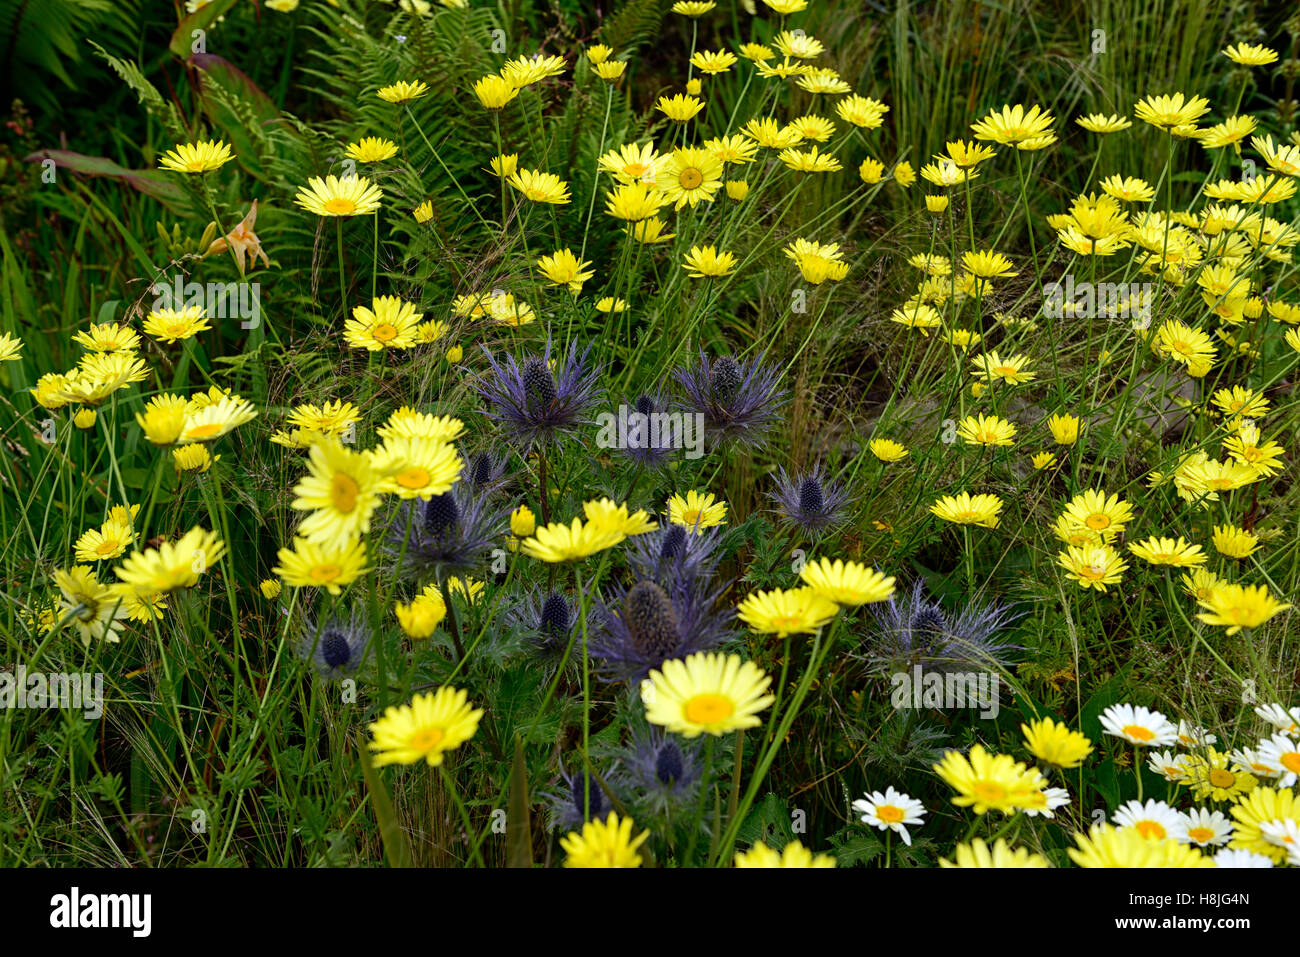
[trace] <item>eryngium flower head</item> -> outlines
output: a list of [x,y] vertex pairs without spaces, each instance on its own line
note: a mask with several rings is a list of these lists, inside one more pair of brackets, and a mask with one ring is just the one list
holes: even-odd
[[552,592],[540,599],[534,595],[526,596],[510,613],[510,619],[528,644],[545,664],[558,667],[573,640],[575,628],[579,623],[578,609],[568,597],[558,592]]
[[348,618],[331,617],[323,623],[309,622],[297,643],[296,650],[300,657],[311,662],[319,675],[326,680],[335,680],[355,673],[365,657],[371,635],[364,616],[354,609]]
[[902,671],[918,664],[935,671],[962,671],[1005,667],[1011,653],[1022,647],[996,638],[996,633],[1020,616],[1011,612],[1007,606],[971,604],[955,615],[945,610],[940,601],[926,599],[924,581],[917,581],[910,595],[898,593],[887,602],[870,607],[875,622],[870,630],[868,659],[878,671]]
[[645,393],[638,396],[634,403],[630,403],[635,418],[629,416],[627,433],[620,436],[620,450],[632,461],[645,468],[658,468],[664,464],[673,448],[672,442],[673,436],[668,430],[655,427],[655,421],[668,421],[665,417],[657,420],[653,416],[666,416],[668,412],[667,405],[657,393]]
[[504,455],[499,456],[489,450],[475,453],[469,457],[467,467],[461,477],[478,493],[485,496],[493,494],[506,484],[505,476],[509,458]]
[[692,534],[685,526],[664,522],[655,530],[632,539],[625,553],[634,572],[640,577],[654,580],[662,586],[677,580],[692,582],[710,577],[716,569],[718,558],[715,554],[721,538],[721,528],[715,527],[701,530],[699,534]]
[[827,478],[819,462],[810,472],[797,474],[791,479],[782,466],[779,470],[776,491],[767,494],[777,505],[776,512],[781,523],[809,535],[817,535],[832,529],[843,522],[846,517],[846,509],[852,500],[841,482]]
[[[545,792],[541,795],[550,805],[549,825],[551,829],[559,828],[566,831],[580,828],[587,820],[602,820],[610,810],[610,801],[595,778],[585,772],[576,771],[570,772],[561,768],[558,792]],[[584,806],[591,812],[584,817]]]
[[667,660],[714,648],[731,636],[728,624],[733,614],[732,610],[717,611],[716,606],[720,592],[711,594],[679,578],[666,588],[650,579],[642,579],[628,589],[615,589],[611,605],[600,605],[601,625],[589,648],[599,672],[610,680],[638,682]]
[[684,745],[675,736],[653,726],[636,734],[623,754],[622,767],[618,773],[619,791],[629,790],[645,803],[647,810],[653,817],[686,806],[691,802],[701,774],[698,746]]
[[429,497],[428,501],[410,500],[403,502],[390,522],[385,538],[385,547],[395,563],[400,561],[399,573],[421,580],[472,571],[480,566],[493,542],[505,534],[508,527],[508,511],[490,507],[486,496],[475,494],[463,481],[446,493]]
[[686,394],[685,410],[703,413],[706,433],[715,442],[730,442],[751,447],[762,444],[764,433],[773,423],[786,395],[777,385],[778,374],[775,369],[762,366],[759,357],[742,363],[729,355],[720,356],[710,364],[702,351],[698,365],[675,369],[674,377]]
[[483,347],[492,371],[478,376],[472,387],[489,406],[485,414],[501,424],[510,440],[525,451],[533,446],[557,442],[560,436],[591,422],[583,415],[603,391],[597,387],[597,373],[587,365],[590,346],[580,352],[572,343],[563,362],[557,361],[558,375],[552,372],[551,345],[549,338],[542,356],[529,356],[519,365],[512,356],[506,356],[504,363],[498,363],[489,350]]

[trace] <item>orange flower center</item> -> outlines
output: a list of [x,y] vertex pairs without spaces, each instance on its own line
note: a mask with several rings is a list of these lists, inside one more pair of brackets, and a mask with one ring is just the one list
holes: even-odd
[[1136,725],[1128,725],[1121,728],[1122,733],[1129,738],[1141,741],[1147,741],[1152,740],[1155,736],[1151,730],[1145,727]]
[[1209,783],[1217,788],[1227,788],[1232,787],[1235,782],[1235,776],[1230,772],[1226,770],[1217,768],[1211,770],[1208,776]]
[[876,815],[880,821],[892,824],[903,822],[905,815],[903,810],[895,806],[890,805],[876,806]]
[[410,747],[414,750],[427,752],[437,747],[445,737],[444,731],[439,727],[422,728],[412,736],[409,743]]
[[1095,513],[1088,516],[1084,523],[1091,529],[1096,530],[1100,530],[1108,528],[1111,524],[1111,519],[1105,513]]
[[734,713],[735,707],[731,699],[723,695],[710,693],[704,693],[695,696],[686,702],[683,711],[684,717],[691,723],[704,725],[717,723],[727,719]]
[[210,438],[219,434],[222,427],[220,424],[211,423],[197,426],[189,430],[188,437],[196,439],[203,439]]
[[323,207],[328,213],[336,215],[347,215],[353,213],[356,209],[356,205],[352,200],[344,198],[332,198],[324,203]]
[[1213,830],[1208,828],[1197,828],[1189,828],[1187,832],[1189,838],[1198,844],[1202,844],[1211,840],[1214,836]]
[[345,474],[340,473],[332,476],[330,498],[335,508],[342,512],[350,512],[355,508],[360,489],[358,484],[352,477]]
[[1163,840],[1167,835],[1166,829],[1156,821],[1146,820],[1137,822],[1135,828],[1142,837],[1149,840]]
[[682,188],[688,190],[698,188],[702,183],[704,178],[702,174],[699,170],[692,167],[689,167],[682,170],[679,176],[679,183]]
[[388,323],[383,323],[372,329],[372,337],[376,340],[382,342],[387,342],[395,338],[398,334],[396,327]]
[[333,581],[341,575],[342,571],[341,567],[335,564],[328,563],[315,566],[309,571],[309,577],[316,581],[325,582]]
[[1291,772],[1300,774],[1300,752],[1291,752],[1280,755],[1280,763]]
[[1004,800],[1007,795],[1006,789],[1001,785],[995,782],[981,781],[975,784],[973,790],[975,797],[983,803],[996,803]]
[[413,467],[399,474],[396,478],[396,482],[404,488],[413,489],[423,488],[429,483],[431,476],[426,469],[419,467]]

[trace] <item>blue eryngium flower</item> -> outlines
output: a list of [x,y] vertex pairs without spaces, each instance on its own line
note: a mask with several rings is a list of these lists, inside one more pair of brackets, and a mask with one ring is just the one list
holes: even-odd
[[462,477],[475,491],[483,495],[494,494],[506,484],[507,455],[498,455],[489,449],[472,454],[468,459],[467,466]]
[[354,609],[348,618],[332,617],[325,621],[307,622],[296,646],[298,655],[311,663],[321,678],[334,680],[356,673],[364,658],[372,635],[364,615]]
[[743,363],[728,355],[717,358],[710,364],[705,354],[701,352],[698,364],[675,369],[673,376],[685,393],[684,409],[703,414],[706,435],[716,443],[730,443],[750,447],[762,445],[764,434],[773,424],[787,394],[777,386],[778,374],[775,369],[763,366],[759,357]]
[[681,525],[664,522],[655,530],[632,538],[627,545],[625,554],[633,570],[639,577],[652,579],[662,586],[679,579],[689,582],[710,577],[715,571],[719,557],[715,554],[721,538],[721,530],[717,527],[703,529],[696,535]]
[[600,606],[600,627],[590,642],[589,652],[598,670],[605,678],[635,683],[646,677],[651,669],[659,668],[665,660],[679,658],[715,647],[731,636],[729,621],[734,613],[729,609],[717,610],[720,592],[708,593],[696,582],[677,579],[665,587],[646,577],[625,590],[615,588],[612,603]]
[[558,375],[551,371],[552,341],[548,338],[543,355],[526,357],[521,365],[511,356],[506,356],[504,363],[499,363],[487,348],[483,347],[491,368],[472,382],[472,387],[488,405],[486,415],[500,424],[511,442],[525,452],[533,447],[557,442],[561,435],[572,432],[580,425],[591,423],[583,415],[603,392],[597,386],[597,373],[587,366],[590,345],[579,353],[575,344],[570,344],[566,358],[561,362],[557,361]]
[[847,517],[846,510],[852,500],[841,482],[827,478],[819,462],[810,472],[797,474],[792,478],[780,467],[775,491],[767,494],[778,506],[775,510],[781,523],[811,536],[823,534],[841,524]]
[[924,581],[917,581],[910,595],[896,593],[889,602],[869,606],[873,619],[868,632],[867,657],[877,671],[903,671],[917,664],[936,671],[963,671],[1006,667],[1013,651],[1021,650],[1020,646],[998,638],[997,633],[1022,615],[1013,613],[1008,605],[971,603],[955,614],[946,611],[940,601],[926,599]]
[[[541,794],[550,805],[550,827],[568,831],[580,829],[587,820],[602,820],[607,816],[609,800],[596,780],[585,772],[570,772],[561,768],[560,791]],[[591,812],[584,818],[584,806]]]
[[[576,604],[561,592],[551,592],[539,600],[536,595],[526,595],[509,614],[510,621],[518,630],[541,661],[548,666],[558,666],[575,637],[575,630],[580,621]],[[579,641],[574,647],[578,649],[576,655],[570,650],[570,662],[581,657],[581,646]]]
[[674,810],[690,802],[701,774],[698,744],[684,743],[655,726],[636,734],[623,754],[622,768],[618,774],[619,794],[626,787],[644,804],[651,815],[657,816],[668,810]]
[[644,468],[658,468],[665,465],[674,446],[665,443],[664,439],[672,439],[653,427],[652,415],[668,413],[667,405],[659,395],[654,393],[643,393],[630,405],[640,418],[631,420],[637,427],[630,426],[620,451],[634,462]]
[[423,501],[416,499],[403,502],[388,525],[384,540],[385,549],[395,563],[400,560],[399,573],[416,580],[427,580],[476,570],[482,565],[490,548],[508,530],[508,510],[491,508],[486,497],[474,494],[465,482],[458,482],[450,491]]

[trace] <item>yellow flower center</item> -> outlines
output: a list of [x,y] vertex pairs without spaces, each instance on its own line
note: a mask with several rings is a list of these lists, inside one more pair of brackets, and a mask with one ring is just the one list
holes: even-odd
[[445,736],[444,732],[441,728],[431,727],[421,729],[412,735],[409,744],[413,750],[422,751],[430,751],[437,747]]
[[996,803],[1005,800],[1007,792],[1003,786],[995,782],[989,781],[978,781],[973,788],[974,796],[983,803]]
[[1214,836],[1213,829],[1196,827],[1188,829],[1187,833],[1189,838],[1196,843],[1200,844],[1210,841]]
[[398,334],[396,327],[388,323],[383,323],[372,329],[372,337],[379,342],[387,342],[395,338]]
[[1294,773],[1300,774],[1300,752],[1290,752],[1281,755],[1280,762],[1285,768]]
[[1208,776],[1209,783],[1216,788],[1227,788],[1232,787],[1235,782],[1235,776],[1230,772],[1226,770],[1217,768],[1211,770]]
[[876,815],[879,820],[890,824],[902,822],[905,816],[904,811],[896,806],[888,805],[876,806]]
[[342,512],[351,512],[356,506],[358,496],[360,489],[358,483],[350,476],[339,472],[332,477],[331,484],[330,499],[336,509]]
[[623,170],[625,174],[633,178],[640,178],[650,169],[649,165],[638,162],[634,162],[626,165]]
[[187,437],[197,439],[204,439],[213,437],[219,434],[222,427],[220,424],[211,423],[197,426],[189,430]]
[[1080,576],[1093,580],[1099,580],[1105,576],[1106,570],[1104,566],[1095,564],[1090,564],[1081,567],[1079,571]]
[[1146,820],[1137,822],[1135,828],[1142,837],[1149,840],[1163,840],[1167,835],[1166,829],[1156,821]]
[[189,323],[181,321],[169,324],[164,329],[165,334],[170,337],[184,337],[189,330]]
[[119,543],[111,540],[105,540],[98,545],[94,552],[100,555],[107,555],[115,551],[119,548]]
[[1085,523],[1091,530],[1102,530],[1108,528],[1111,524],[1111,519],[1105,513],[1095,513],[1090,515],[1086,518]]
[[1177,340],[1172,345],[1173,350],[1188,356],[1194,355],[1195,351],[1194,347],[1189,343],[1183,340]]
[[735,712],[735,706],[731,699],[721,694],[703,693],[693,697],[684,704],[683,714],[688,722],[702,725],[713,724],[726,720]]
[[396,482],[404,488],[413,489],[422,488],[428,484],[431,478],[430,473],[425,469],[417,466],[406,470],[396,476]]
[[311,568],[308,574],[311,579],[321,582],[329,582],[334,580],[340,576],[342,572],[341,567],[335,564],[329,563],[325,563]]
[[771,622],[774,627],[781,630],[799,627],[805,623],[801,615],[777,615],[772,618]]
[[329,200],[323,204],[323,208],[329,213],[336,215],[345,215],[353,213],[356,209],[356,205],[352,200],[340,197],[336,197]]
[[1120,730],[1125,736],[1131,739],[1136,739],[1140,741],[1147,741],[1152,740],[1155,736],[1151,730],[1145,727],[1136,725],[1127,725]]
[[679,177],[679,183],[682,188],[688,190],[698,188],[702,183],[704,178],[702,173],[698,169],[691,167],[687,167],[680,172]]

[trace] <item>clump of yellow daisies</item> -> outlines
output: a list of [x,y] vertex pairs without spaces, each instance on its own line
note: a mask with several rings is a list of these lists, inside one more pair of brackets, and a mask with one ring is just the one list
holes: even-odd
[[[459,419],[418,412],[406,406],[396,410],[377,431],[382,443],[371,449],[354,449],[346,439],[355,437],[356,407],[326,404],[326,408],[308,407],[295,410],[296,435],[280,439],[283,445],[306,444],[309,468],[293,489],[292,509],[304,513],[294,533],[293,546],[279,549],[275,571],[288,586],[322,588],[336,596],[368,570],[365,538],[374,515],[386,496],[425,500],[447,493],[460,478],[465,463],[453,445],[464,429]],[[414,633],[426,636],[442,617],[430,598],[424,596],[409,606],[398,606],[397,615]]]
[[[1065,856],[1078,867],[1243,867],[1300,866],[1300,797],[1294,789],[1300,777],[1300,708],[1272,704],[1253,708],[1253,716],[1265,722],[1265,735],[1252,747],[1228,750],[1211,731],[1185,721],[1174,723],[1159,712],[1125,703],[1106,708],[1099,717],[1102,732],[1126,746],[1147,752],[1146,768],[1170,784],[1167,800],[1141,798],[1141,755],[1137,761],[1138,795],[1074,835],[1075,846],[1066,849]],[[1068,785],[1066,771],[1080,767],[1095,751],[1094,743],[1079,731],[1048,716],[1022,725],[1024,751],[1048,768],[1047,774],[1007,753],[990,753],[977,743],[966,754],[951,750],[933,769],[955,792],[951,803],[982,815],[995,811],[1004,816],[1053,817],[1055,809],[1071,802],[1067,787],[1051,787],[1048,775],[1057,772]],[[992,847],[981,838],[955,846],[953,857],[940,860],[943,867],[1052,867],[1044,854],[997,839]]]
[[[128,621],[150,624],[163,617],[169,593],[197,585],[199,578],[224,557],[227,548],[215,533],[196,526],[178,539],[126,553],[141,538],[135,524],[139,506],[113,506],[102,523],[80,535],[73,550],[79,564],[54,570],[50,578],[57,592],[51,600],[29,610],[28,621],[45,634],[62,627],[74,631],[87,646],[94,640],[117,643]],[[117,567],[110,567],[111,561],[122,558]]]

